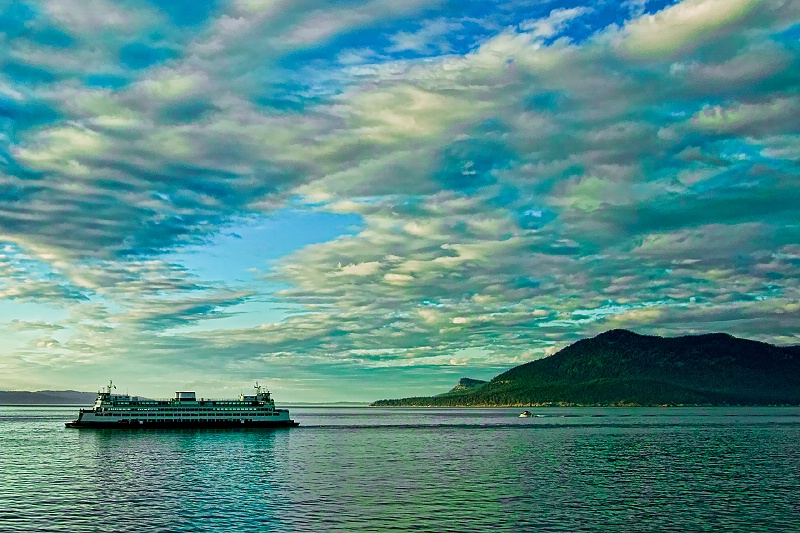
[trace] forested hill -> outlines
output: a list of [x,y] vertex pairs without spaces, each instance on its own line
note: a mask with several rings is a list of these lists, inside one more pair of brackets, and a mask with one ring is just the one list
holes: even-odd
[[800,405],[800,346],[780,347],[720,333],[672,338],[639,335],[626,330],[611,330],[593,338],[581,340],[548,357],[515,367],[497,376],[487,383],[466,389],[455,390],[436,396],[377,401],[372,405],[437,406],[620,405]]

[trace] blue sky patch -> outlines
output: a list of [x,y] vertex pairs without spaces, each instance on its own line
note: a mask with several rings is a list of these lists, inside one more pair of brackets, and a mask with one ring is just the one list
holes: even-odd
[[136,70],[147,68],[155,64],[164,62],[176,56],[175,52],[167,48],[150,46],[143,43],[131,43],[120,48],[120,61],[123,66]]
[[152,5],[168,15],[172,23],[179,27],[188,26],[196,26],[206,22],[218,8],[220,4],[220,0],[173,0],[165,2],[156,0],[148,0]]

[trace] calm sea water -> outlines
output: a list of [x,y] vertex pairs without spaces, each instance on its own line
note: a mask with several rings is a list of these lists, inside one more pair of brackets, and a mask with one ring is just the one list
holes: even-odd
[[302,427],[282,430],[179,430],[109,431],[64,429],[63,423],[74,418],[75,407],[0,407],[0,532],[175,532],[206,531],[238,532],[413,531],[800,531],[800,408],[533,408],[534,418],[518,419],[519,409],[407,409],[294,407],[290,411]]

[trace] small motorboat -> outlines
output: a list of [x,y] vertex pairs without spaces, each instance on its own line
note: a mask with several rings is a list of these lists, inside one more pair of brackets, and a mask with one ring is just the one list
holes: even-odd
[[527,410],[523,412],[518,416],[521,418],[531,417],[532,415],[530,411]]

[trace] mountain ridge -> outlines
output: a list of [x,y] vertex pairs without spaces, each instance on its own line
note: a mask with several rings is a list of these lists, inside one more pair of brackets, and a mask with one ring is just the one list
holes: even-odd
[[514,367],[492,378],[488,383],[467,389],[454,390],[435,396],[376,401],[372,405],[482,406],[587,405],[597,406],[635,405],[800,405],[800,346],[781,347],[762,342],[738,338],[726,333],[712,333],[674,337],[641,335],[628,330],[616,329],[571,344],[553,355]]
[[88,405],[93,404],[97,394],[96,392],[85,392],[70,390],[16,391],[0,391],[0,405]]

